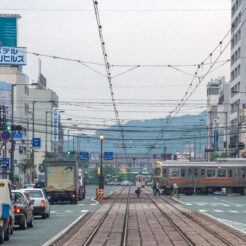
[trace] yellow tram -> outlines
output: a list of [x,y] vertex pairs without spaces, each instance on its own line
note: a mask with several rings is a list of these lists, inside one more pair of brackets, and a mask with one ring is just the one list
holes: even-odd
[[146,177],[144,175],[140,174],[138,175],[136,175],[135,178],[135,186],[139,180],[139,182],[140,182],[142,187],[145,187],[146,185]]

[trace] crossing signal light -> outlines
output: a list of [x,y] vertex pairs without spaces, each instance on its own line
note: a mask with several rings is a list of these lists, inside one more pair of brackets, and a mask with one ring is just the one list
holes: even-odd
[[69,155],[72,153],[69,151],[66,153]]
[[11,131],[18,130],[19,130],[19,131],[23,129],[22,125],[14,125],[10,126],[12,125],[7,125],[6,128],[6,130],[10,131],[13,130]]
[[6,130],[11,131],[12,129],[11,125],[7,125],[6,128]]

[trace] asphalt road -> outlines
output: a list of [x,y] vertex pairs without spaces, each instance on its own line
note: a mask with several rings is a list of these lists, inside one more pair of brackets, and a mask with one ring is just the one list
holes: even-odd
[[182,196],[178,199],[174,198],[181,203],[184,207],[194,211],[197,211],[215,219],[245,234],[246,234],[246,196],[208,196],[210,195],[204,196],[194,195],[192,196]]
[[[68,203],[62,203],[51,205],[51,214],[50,218],[44,219],[35,216],[34,227],[26,229],[25,231],[21,230],[17,227],[16,228],[13,235],[11,235],[9,242],[4,242],[5,245],[14,246],[40,246],[53,237],[62,230],[68,226],[81,215],[87,211],[91,212],[95,211],[100,207],[96,203],[91,200],[95,195],[95,189],[98,187],[92,186],[87,186],[86,198],[80,201],[76,205]],[[105,194],[118,189],[120,187],[106,186],[105,189]]]

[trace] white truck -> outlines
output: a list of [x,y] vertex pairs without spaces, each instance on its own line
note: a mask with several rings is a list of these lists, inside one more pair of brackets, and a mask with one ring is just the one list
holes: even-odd
[[52,204],[59,201],[69,201],[76,204],[78,200],[79,200],[85,197],[85,188],[84,175],[78,167],[78,163],[75,161],[55,161],[53,162],[49,162],[45,163],[45,187],[47,196]]
[[0,243],[1,245],[4,241],[5,240],[9,240],[10,234],[14,233],[13,232],[14,218],[14,212],[11,195],[11,182],[7,179],[0,179],[0,213],[1,211],[0,218]]

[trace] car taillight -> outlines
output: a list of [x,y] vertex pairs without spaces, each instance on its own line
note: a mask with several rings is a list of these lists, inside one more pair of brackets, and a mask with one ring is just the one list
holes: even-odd
[[74,194],[72,194],[71,197],[74,198],[77,196]]
[[14,213],[20,213],[21,212],[20,208],[16,207],[15,208]]
[[45,207],[45,203],[44,200],[42,200],[40,205],[41,207]]

